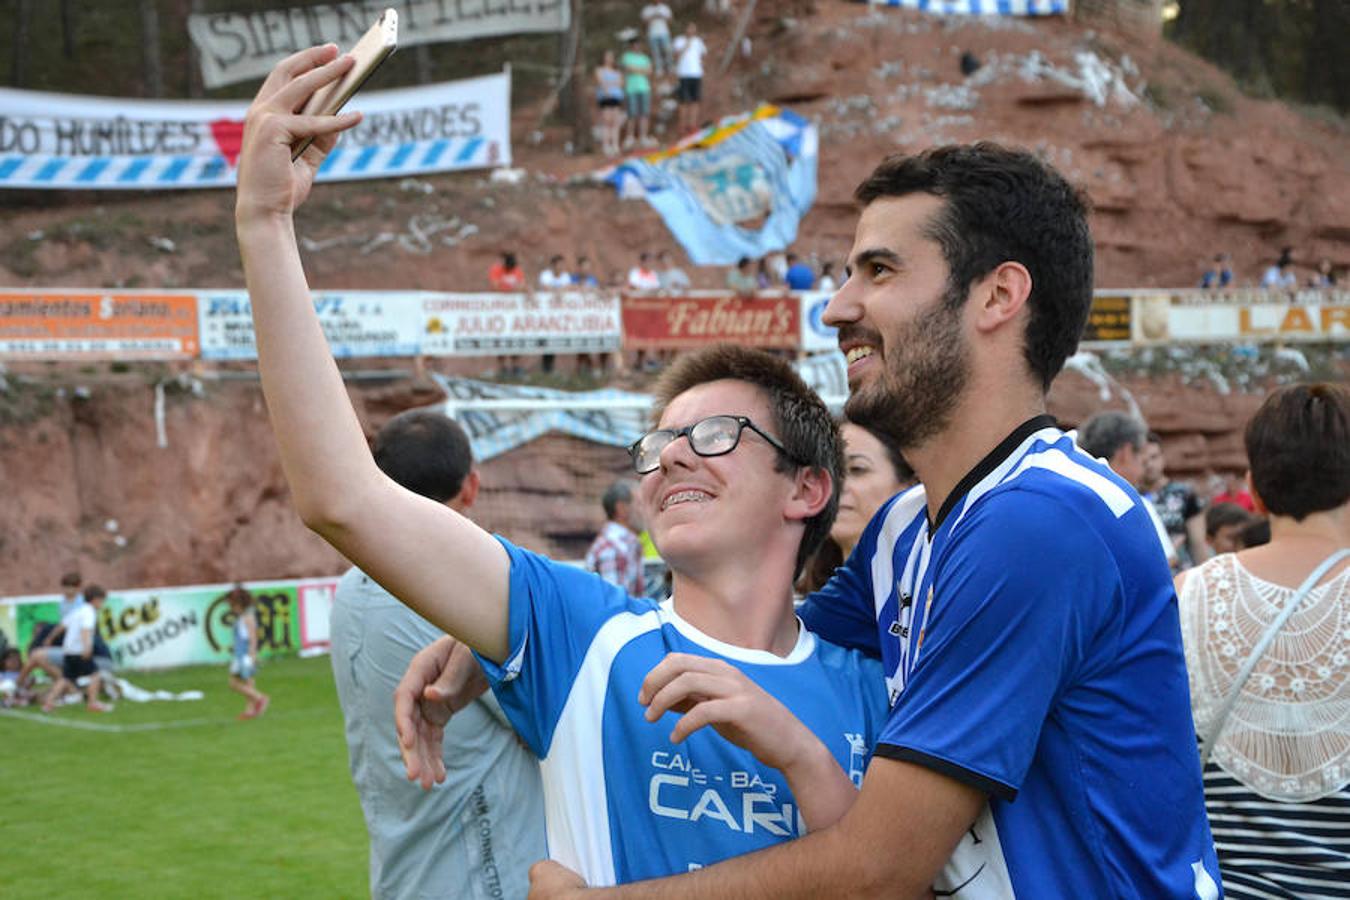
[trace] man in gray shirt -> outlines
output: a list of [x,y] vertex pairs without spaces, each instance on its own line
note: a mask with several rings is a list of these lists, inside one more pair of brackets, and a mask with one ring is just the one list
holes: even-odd
[[[541,784],[537,760],[521,745],[490,692],[482,695],[454,714],[445,727],[443,746],[445,780],[426,791],[406,779],[393,721],[393,692],[415,653],[445,634],[410,609],[355,567],[340,580],[331,617],[332,665],[344,720],[352,773],[370,836],[370,890],[373,898],[522,898],[528,893],[528,866],[546,855]],[[453,420],[428,410],[411,410],[391,419],[375,436],[374,455],[379,468],[402,486],[464,514],[475,500],[479,484],[467,436]]]

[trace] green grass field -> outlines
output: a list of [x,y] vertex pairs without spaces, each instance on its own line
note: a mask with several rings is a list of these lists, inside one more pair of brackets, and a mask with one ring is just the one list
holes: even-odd
[[368,897],[366,835],[357,798],[349,778],[341,717],[327,657],[271,661],[260,670],[257,685],[273,698],[269,711],[257,721],[236,721],[245,700],[227,689],[225,667],[195,667],[159,673],[125,673],[131,683],[149,690],[203,691],[206,698],[193,702],[118,703],[114,712],[100,716],[71,705],[45,717],[33,707],[0,715],[0,897],[78,896],[127,898]]

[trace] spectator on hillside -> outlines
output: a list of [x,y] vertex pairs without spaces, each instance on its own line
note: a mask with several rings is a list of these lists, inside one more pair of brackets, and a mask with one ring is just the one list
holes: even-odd
[[685,271],[675,264],[668,251],[662,250],[657,254],[658,272],[661,290],[674,294],[686,293],[692,286],[691,280]]
[[757,289],[757,280],[752,268],[753,262],[748,256],[742,256],[738,261],[735,267],[726,274],[726,287],[739,296],[746,297],[753,296]]
[[[572,278],[563,265],[563,257],[557,254],[548,257],[548,267],[539,273],[539,286],[541,290],[563,290],[572,286]],[[549,372],[553,371],[553,364],[557,358],[552,354],[542,354],[539,359],[539,365],[540,371]]]
[[[447,780],[429,792],[406,779],[393,727],[393,692],[413,656],[444,633],[404,605],[359,568],[351,568],[339,581],[332,612],[332,668],[345,726],[351,776],[357,790],[370,840],[370,892],[372,897],[525,896],[528,866],[545,853],[541,786],[537,765],[516,739],[494,697],[484,693],[470,700],[445,723],[441,757]],[[426,410],[409,410],[390,419],[376,434],[372,449],[377,467],[402,487],[466,516],[471,512],[481,483],[466,433],[452,418]]]
[[1200,286],[1203,289],[1225,288],[1231,285],[1233,278],[1229,254],[1225,253],[1218,253],[1214,257],[1212,262],[1202,275]]
[[820,276],[817,285],[817,290],[824,291],[833,292],[838,289],[838,283],[835,277],[834,270],[832,262],[826,262],[822,264]]
[[[1078,446],[1087,453],[1103,461],[1135,491],[1144,474],[1143,460],[1147,433],[1146,425],[1135,417],[1121,411],[1109,410],[1094,415],[1082,424],[1078,433]],[[1144,507],[1153,523],[1160,544],[1170,566],[1174,569],[1179,565],[1178,554],[1154,505],[1146,498],[1141,497]]]
[[1203,505],[1190,485],[1180,481],[1170,480],[1166,477],[1165,462],[1161,440],[1157,434],[1148,432],[1143,461],[1143,475],[1139,488],[1144,497],[1154,504],[1178,553],[1183,567],[1203,562],[1210,555],[1206,550]]
[[1292,248],[1287,246],[1282,249],[1277,262],[1269,267],[1262,276],[1261,287],[1269,289],[1292,289],[1297,288],[1298,284],[1297,276],[1293,273]]
[[[527,277],[523,269],[519,266],[515,252],[505,251],[498,262],[491,266],[488,273],[490,284],[494,290],[509,292],[524,291],[527,286]],[[504,354],[497,357],[499,375],[519,376],[525,374],[518,354]]]
[[811,290],[815,283],[815,275],[808,263],[798,257],[795,253],[789,252],[786,256],[787,270],[785,276],[786,285],[791,290],[800,291]]
[[678,128],[681,135],[689,134],[699,128],[704,67],[703,61],[708,51],[706,45],[698,34],[697,24],[691,20],[687,25],[684,34],[675,40],[674,46],[677,57],[676,72],[678,83],[676,98],[679,104]]
[[765,266],[767,270],[771,286],[784,286],[788,265],[785,252],[780,250],[768,253],[764,258]]
[[673,18],[672,10],[665,2],[647,3],[641,10],[641,17],[646,26],[647,39],[656,77],[665,77],[672,69],[672,49],[670,25]]
[[635,485],[631,480],[622,479],[614,482],[607,488],[601,500],[606,522],[586,552],[584,567],[609,582],[622,588],[631,596],[642,596],[644,592],[642,549],[637,533],[643,529],[634,503]]
[[[570,276],[571,284],[576,288],[588,292],[597,290],[600,286],[599,280],[593,271],[590,260],[587,256],[577,256],[575,267]],[[595,368],[595,359],[591,353],[578,353],[576,357],[577,371],[589,375]],[[602,352],[597,354],[599,361],[599,367],[602,374],[608,371],[609,354]]]
[[589,258],[585,256],[577,256],[575,269],[571,274],[571,283],[575,286],[585,289],[595,289],[599,287],[599,281],[592,269]]
[[1240,548],[1240,533],[1256,517],[1235,503],[1221,502],[1211,504],[1204,514],[1206,540],[1214,555],[1233,552]]
[[[555,254],[551,257],[547,266],[540,274],[538,283],[541,290],[557,292],[571,287],[573,283],[571,276],[565,269],[563,256]],[[546,373],[554,372],[556,357],[554,353],[543,353],[540,358],[540,370]]]
[[623,144],[623,149],[629,149],[635,145],[642,147],[655,146],[655,142],[649,136],[652,93],[650,78],[652,67],[651,59],[641,49],[638,37],[634,36],[628,40],[626,49],[618,61],[625,74],[624,90],[625,94],[628,132]]
[[1211,484],[1216,486],[1211,495],[1210,503],[1235,503],[1251,514],[1256,512],[1256,507],[1251,494],[1247,490],[1245,478],[1240,473],[1230,472],[1225,475],[1214,475],[1211,479]]
[[770,288],[774,285],[775,281],[770,272],[768,258],[766,257],[761,257],[756,265],[755,278],[756,290],[766,290]]
[[644,292],[661,290],[662,284],[659,274],[650,267],[650,253],[644,251],[639,254],[639,259],[637,265],[630,269],[627,276],[627,286],[630,290]]
[[623,73],[616,67],[614,51],[606,50],[599,65],[595,68],[596,96],[599,132],[602,153],[607,157],[619,155],[621,131],[624,119],[624,108],[625,98]]
[[88,679],[86,686],[86,709],[91,712],[109,713],[112,709],[98,700],[102,679],[94,660],[95,638],[98,628],[98,613],[106,599],[106,591],[97,585],[90,585],[84,592],[84,602],[73,605],[62,622],[62,665],[60,675],[44,700],[42,708],[44,712],[51,712],[66,693],[78,690],[79,679]]
[[1308,287],[1319,289],[1333,288],[1337,286],[1337,280],[1333,265],[1329,259],[1324,257],[1319,261],[1316,271],[1309,277]]
[[525,272],[519,265],[515,253],[507,250],[501,254],[500,260],[491,266],[488,273],[490,284],[494,290],[503,291],[521,291],[526,288],[527,280]]
[[565,269],[563,256],[554,254],[550,259],[547,266],[539,275],[539,289],[554,291],[570,287],[573,283],[571,275]]
[[1196,732],[1201,742],[1206,799],[1226,897],[1345,897],[1350,838],[1345,811],[1350,808],[1350,768],[1345,764],[1350,741],[1350,664],[1344,627],[1350,604],[1350,394],[1341,384],[1303,384],[1277,389],[1265,401],[1244,430],[1251,491],[1260,511],[1269,513],[1270,543],[1214,558],[1177,578],[1177,593]]

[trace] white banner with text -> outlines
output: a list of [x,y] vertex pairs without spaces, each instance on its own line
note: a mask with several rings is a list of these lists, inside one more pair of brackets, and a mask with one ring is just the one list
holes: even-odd
[[[243,102],[161,101],[66,95],[0,88],[0,188],[97,189],[133,190],[226,187],[234,185],[247,104]],[[343,135],[320,169],[318,180],[343,181],[510,165],[510,72],[420,87],[359,93],[349,106],[364,113],[362,123]]]

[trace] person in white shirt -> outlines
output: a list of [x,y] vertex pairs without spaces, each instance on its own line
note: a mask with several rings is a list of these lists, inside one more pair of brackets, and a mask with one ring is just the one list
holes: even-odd
[[101,684],[101,677],[93,659],[98,613],[106,599],[106,590],[96,585],[89,585],[84,592],[85,603],[74,604],[63,620],[64,634],[62,640],[63,661],[61,674],[44,701],[42,708],[44,712],[51,712],[66,693],[77,690],[78,679],[87,677],[87,709],[92,712],[109,712],[111,708],[99,702],[98,697]]
[[662,286],[660,276],[650,266],[650,254],[645,251],[639,254],[639,264],[630,269],[627,278],[627,285],[629,289],[636,291],[653,291],[660,290]]
[[1261,280],[1261,287],[1271,289],[1296,289],[1298,285],[1298,280],[1292,269],[1292,247],[1283,247],[1276,263],[1269,267],[1265,272]]
[[572,280],[570,275],[565,269],[563,256],[555,255],[550,258],[548,265],[539,275],[539,288],[545,290],[560,290],[571,286]]
[[674,48],[677,55],[676,72],[678,83],[676,98],[679,104],[678,126],[683,135],[693,131],[698,127],[701,99],[701,91],[703,75],[703,59],[708,50],[698,33],[697,23],[691,22],[686,26],[685,33],[675,40]]
[[820,291],[835,292],[838,288],[838,283],[834,274],[833,263],[826,262],[822,264],[819,280],[818,278],[816,289]]
[[659,283],[662,290],[671,293],[682,293],[689,290],[692,285],[688,274],[674,263],[668,251],[662,250],[657,255]]
[[647,38],[650,49],[656,77],[664,77],[672,68],[672,51],[670,25],[673,15],[669,6],[665,3],[649,3],[644,6],[641,12],[641,17],[647,28]]

